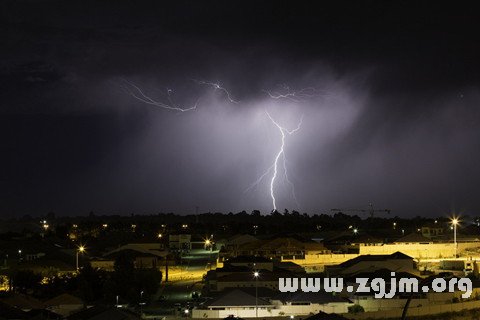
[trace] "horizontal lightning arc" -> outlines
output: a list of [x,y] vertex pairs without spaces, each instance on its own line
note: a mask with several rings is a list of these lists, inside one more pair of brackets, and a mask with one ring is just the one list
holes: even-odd
[[221,86],[219,82],[211,82],[200,80],[193,79],[191,80],[197,83],[197,84],[210,86],[214,88],[215,91],[219,90],[223,92],[229,101],[230,102],[236,104],[240,103],[239,102],[239,101],[234,100],[231,96],[229,91],[225,88]]
[[162,102],[154,99],[145,94],[143,90],[133,83],[125,79],[122,79],[123,83],[121,86],[124,91],[131,96],[136,99],[142,102],[147,104],[156,106],[161,108],[175,111],[184,112],[195,110],[197,107],[199,98],[192,107],[186,108],[182,108],[175,104],[171,98],[171,94],[172,90],[168,88],[166,91],[168,103]]
[[282,88],[287,93],[281,93],[274,91],[262,90],[262,92],[266,93],[270,98],[278,100],[285,99],[295,103],[303,102],[309,99],[314,99],[312,98],[324,96],[320,91],[313,87],[309,87],[301,89],[297,91],[291,91],[289,87],[284,85]]

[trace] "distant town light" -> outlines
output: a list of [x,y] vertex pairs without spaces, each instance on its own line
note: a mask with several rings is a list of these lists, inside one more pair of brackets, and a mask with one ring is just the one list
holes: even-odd
[[104,228],[108,228],[108,224],[103,224],[102,227]]
[[162,233],[158,233],[157,237],[160,238],[162,238],[163,234],[162,236]]
[[356,234],[358,233],[358,229],[356,227],[354,230],[353,228],[353,233]]
[[259,276],[259,272],[257,271],[256,270],[253,274],[255,278],[258,278]]

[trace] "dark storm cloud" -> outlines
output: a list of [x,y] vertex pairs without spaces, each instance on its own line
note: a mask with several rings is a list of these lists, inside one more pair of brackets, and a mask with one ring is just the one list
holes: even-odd
[[[279,133],[266,117],[265,109],[291,129],[304,114],[302,130],[287,138],[286,152],[290,176],[295,185],[301,210],[316,214],[334,207],[364,206],[369,202],[392,209],[397,215],[442,214],[454,208],[472,213],[480,207],[476,186],[480,173],[475,163],[480,159],[478,69],[479,40],[471,36],[478,21],[462,8],[431,8],[413,3],[348,2],[316,8],[284,2],[259,5],[234,3],[227,7],[217,2],[183,2],[167,3],[122,1],[114,4],[52,1],[9,1],[2,3],[2,38],[7,49],[2,54],[1,74],[2,97],[1,133],[5,154],[0,165],[7,170],[0,180],[1,191],[7,198],[0,206],[5,214],[41,213],[51,209],[63,214],[85,213],[91,210],[106,212],[192,212],[197,205],[203,211],[271,210],[267,179],[247,193],[243,191],[269,167],[279,146]],[[122,90],[122,78],[133,82],[157,99],[165,99],[166,88],[170,89],[177,104],[189,106],[200,98],[197,111],[178,114],[139,102]],[[263,90],[274,90],[285,84],[296,90],[314,85],[320,94],[299,104],[269,99]],[[224,94],[190,79],[219,81],[240,104],[229,103]],[[296,206],[287,186],[278,184],[279,210]]]

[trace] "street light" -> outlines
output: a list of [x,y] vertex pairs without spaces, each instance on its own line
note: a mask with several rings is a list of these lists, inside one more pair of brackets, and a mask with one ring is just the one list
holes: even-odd
[[213,234],[211,234],[210,237],[206,238],[205,237],[204,244],[204,250],[207,250],[208,246],[210,248],[210,252],[214,251],[213,250],[213,243],[214,243],[212,239],[213,239]]
[[78,273],[79,267],[79,253],[83,253],[85,251],[85,247],[82,245],[80,245],[77,250],[76,253],[76,269]]
[[356,227],[354,230],[353,228],[353,233],[356,235],[358,233],[358,229]]
[[145,305],[145,302],[143,302],[143,297],[144,291],[142,291],[144,290],[140,291],[140,303],[139,301],[140,309],[140,313],[142,316],[143,312],[143,305]]
[[457,226],[459,223],[459,219],[457,217],[453,217],[451,220],[452,226],[453,224],[454,234],[454,246],[455,258],[457,258]]
[[256,307],[255,308],[256,316],[258,319],[258,284],[259,272],[257,271],[255,271],[253,275],[254,275],[255,281],[255,303]]

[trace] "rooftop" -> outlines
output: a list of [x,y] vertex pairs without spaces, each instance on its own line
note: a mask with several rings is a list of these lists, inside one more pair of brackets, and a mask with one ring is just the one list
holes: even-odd
[[407,255],[397,251],[397,252],[394,253],[389,255],[362,255],[344,262],[338,265],[338,267],[346,268],[354,265],[357,263],[364,261],[377,261],[398,260],[413,260],[413,258]]
[[216,299],[208,303],[208,307],[218,307],[241,306],[254,306],[256,305],[261,306],[271,306],[270,302],[261,298],[256,299],[255,295],[252,295],[244,291],[237,289],[224,293]]

